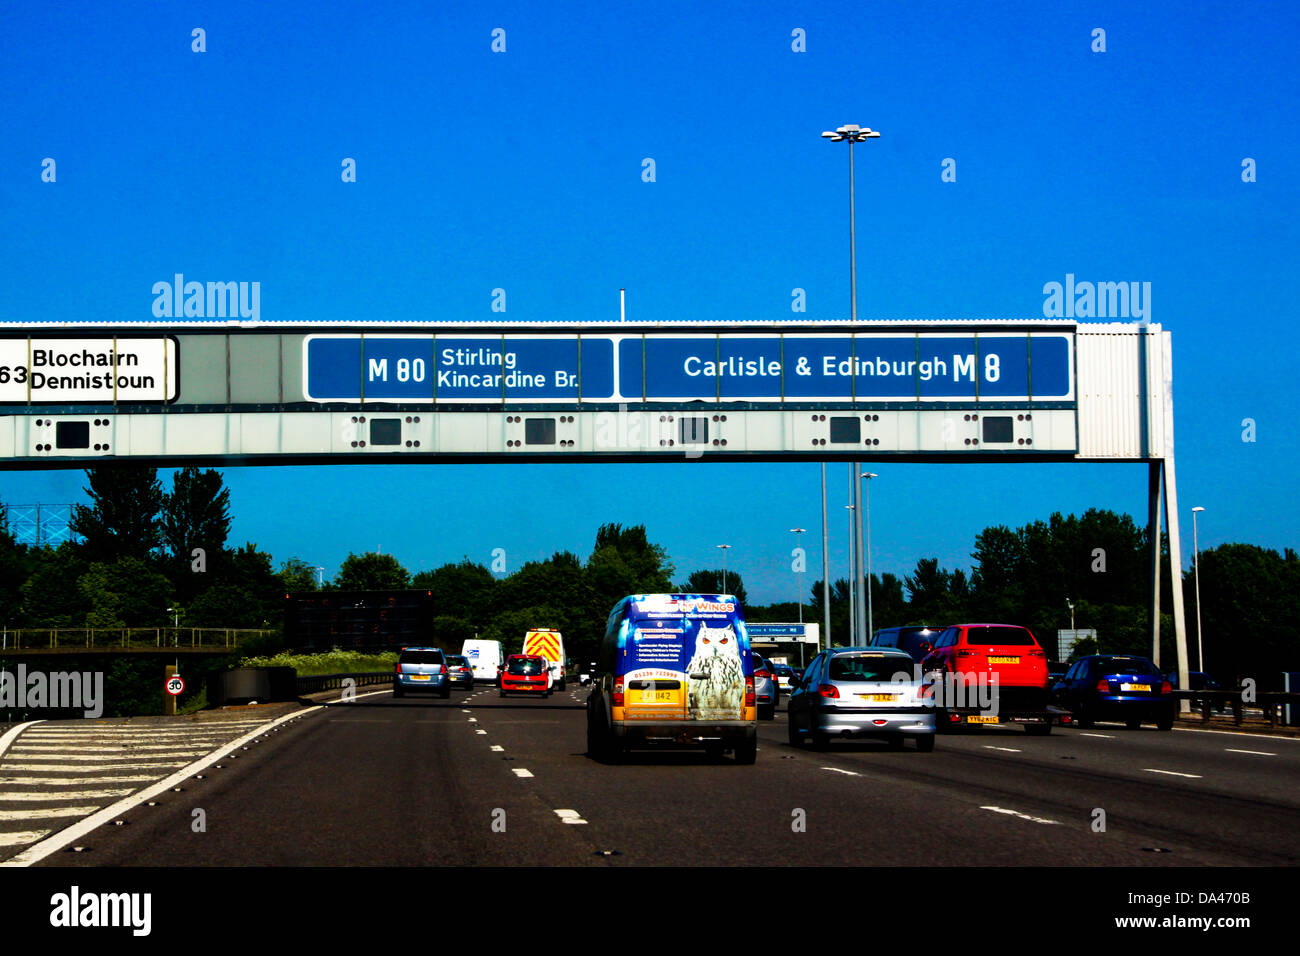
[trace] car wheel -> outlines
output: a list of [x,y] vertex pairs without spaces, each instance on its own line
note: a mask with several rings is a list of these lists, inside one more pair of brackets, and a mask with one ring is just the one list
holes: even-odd
[[1078,728],[1083,729],[1091,729],[1094,725],[1094,718],[1085,711],[1081,710],[1075,714],[1075,723]]
[[920,752],[933,752],[935,745],[935,736],[931,734],[918,735],[915,739],[917,750]]
[[558,685],[558,689],[561,691],[565,691],[566,687],[566,682],[562,680]]
[[1124,724],[1128,730],[1136,730],[1140,729],[1142,723],[1140,719],[1127,719]]
[[508,695],[507,694],[504,690],[499,690],[499,696],[500,698],[504,698]]
[[788,721],[787,731],[788,737],[788,742],[791,746],[802,748],[804,744],[805,736],[802,732],[798,730],[794,717],[791,715]]
[[773,720],[775,713],[775,706],[767,706],[765,707],[759,707],[757,715],[759,720]]
[[756,762],[757,744],[757,738],[748,738],[737,743],[735,749],[735,760],[737,764],[746,765],[752,765]]
[[1161,718],[1157,720],[1157,729],[1161,731],[1171,731],[1173,727],[1174,718],[1171,714],[1170,716]]
[[811,734],[813,750],[824,751],[829,746],[830,740],[829,736],[822,732],[815,731]]

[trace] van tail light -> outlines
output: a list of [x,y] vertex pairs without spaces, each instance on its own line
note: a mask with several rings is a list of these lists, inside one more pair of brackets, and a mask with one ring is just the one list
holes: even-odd
[[834,684],[821,684],[818,688],[818,694],[823,697],[829,699],[838,699],[840,695],[838,690]]
[[625,699],[624,690],[624,685],[622,679],[617,679],[613,685],[612,700],[613,707],[623,707]]
[[1172,684],[1168,681],[1164,681],[1161,686],[1160,694],[1167,695],[1172,693]]
[[753,677],[746,677],[745,706],[755,706],[756,702],[754,679]]
[[1096,691],[1104,693],[1108,693],[1110,688],[1110,682],[1105,679],[1101,679],[1096,686]]
[[444,664],[440,666],[440,675],[445,675],[448,673],[448,669],[444,662]]

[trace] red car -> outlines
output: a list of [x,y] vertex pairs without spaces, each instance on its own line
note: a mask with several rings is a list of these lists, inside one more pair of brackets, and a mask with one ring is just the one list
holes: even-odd
[[933,647],[920,663],[924,673],[937,671],[971,678],[989,680],[996,674],[1000,704],[1004,710],[1038,710],[1046,708],[1048,697],[1048,676],[1047,657],[1030,630],[1018,625],[996,624],[963,624],[946,627],[937,637]]
[[551,692],[549,688],[549,661],[538,655],[513,654],[508,656],[499,678],[499,697],[506,697],[508,693],[526,693],[549,697]]

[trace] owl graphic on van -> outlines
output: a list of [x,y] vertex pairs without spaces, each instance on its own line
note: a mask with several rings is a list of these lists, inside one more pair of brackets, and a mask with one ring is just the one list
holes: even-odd
[[741,718],[745,689],[745,681],[738,638],[730,623],[720,628],[701,623],[697,633],[694,653],[687,666],[688,682],[688,708],[693,716],[706,719],[737,719]]

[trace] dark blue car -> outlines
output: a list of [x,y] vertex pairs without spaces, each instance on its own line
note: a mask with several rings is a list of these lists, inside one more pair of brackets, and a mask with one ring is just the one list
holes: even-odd
[[1129,729],[1136,729],[1144,723],[1155,723],[1161,731],[1172,730],[1176,705],[1171,686],[1157,666],[1148,658],[1126,655],[1096,655],[1079,659],[1072,664],[1052,690],[1052,703],[1069,710],[1075,715],[1077,726],[1087,729],[1097,720],[1123,721]]

